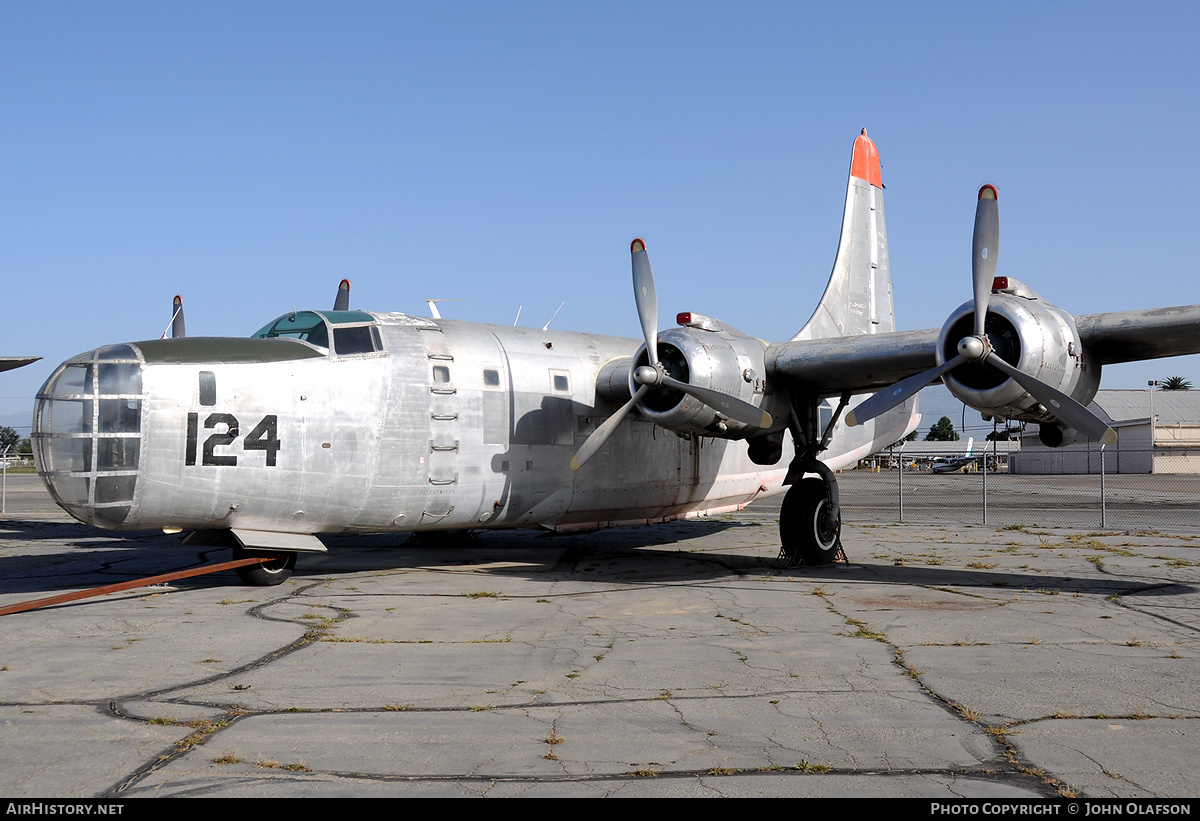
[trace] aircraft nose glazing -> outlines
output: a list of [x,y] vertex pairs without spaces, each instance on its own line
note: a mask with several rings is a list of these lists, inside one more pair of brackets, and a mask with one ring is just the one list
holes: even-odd
[[116,528],[124,522],[133,506],[140,455],[142,406],[141,362],[137,351],[129,345],[112,345],[77,356],[60,365],[43,386],[36,399],[32,436],[39,474],[58,503],[80,521],[106,528]]

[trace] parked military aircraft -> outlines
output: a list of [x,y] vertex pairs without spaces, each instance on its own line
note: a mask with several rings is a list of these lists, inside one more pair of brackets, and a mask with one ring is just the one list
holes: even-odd
[[[349,309],[346,281],[332,311],[291,311],[246,339],[185,337],[180,304],[175,338],[106,346],[69,359],[52,374],[38,395],[32,433],[40,475],[58,503],[78,520],[104,528],[188,530],[191,543],[231,545],[237,554],[271,551],[275,560],[245,573],[251,583],[275,584],[290,574],[297,552],[325,550],[316,534],[516,527],[564,530],[661,521],[740,508],[756,499],[786,491],[780,522],[781,555],[789,562],[828,563],[840,548],[841,515],[835,471],[902,438],[920,422],[915,400],[920,388],[941,377],[955,396],[991,417],[1039,422],[1046,445],[1064,445],[1080,434],[1108,443],[1116,434],[1083,406],[1096,393],[1103,364],[1200,352],[1200,306],[1072,317],[1011,277],[995,276],[998,235],[997,192],[990,184],[979,191],[973,255],[974,299],[954,311],[941,330],[896,332],[878,152],[864,130],[854,143],[840,241],[829,283],[812,317],[790,341],[770,344],[697,312],[679,313],[676,327],[659,332],[654,281],[644,242],[631,244],[635,303],[645,339],[636,340]],[[876,392],[839,423],[855,395]]]

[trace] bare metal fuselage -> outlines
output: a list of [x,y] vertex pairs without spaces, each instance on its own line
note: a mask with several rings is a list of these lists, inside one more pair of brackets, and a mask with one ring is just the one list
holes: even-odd
[[677,436],[633,418],[588,469],[574,474],[568,466],[575,447],[595,427],[595,380],[604,363],[633,355],[637,341],[413,318],[395,315],[370,315],[381,339],[381,350],[343,355],[296,340],[170,340],[111,347],[70,360],[48,381],[35,413],[40,470],[60,503],[79,519],[108,528],[237,528],[298,533],[512,526],[581,527],[615,522],[661,520],[708,509],[735,506],[780,489],[784,470],[752,465],[740,443]]
[[[571,455],[610,411],[595,393],[601,368],[634,356],[637,340],[381,314],[364,314],[379,331],[381,350],[344,355],[297,340],[165,340],[101,349],[63,364],[74,376],[52,376],[39,400],[35,421],[40,469],[61,505],[81,520],[107,528],[244,529],[282,533],[409,531],[479,527],[585,528],[620,523],[657,521],[739,507],[782,490],[787,463],[764,467],[750,462],[744,442],[697,436],[683,438],[632,415],[597,456],[578,473],[570,470]],[[880,420],[878,431],[855,429],[855,441],[835,441],[827,460],[834,468],[902,435],[910,421],[908,412]],[[122,424],[106,423],[116,408],[128,420]],[[125,373],[123,385],[112,387],[113,373]],[[256,352],[265,342],[274,346],[267,355]]]

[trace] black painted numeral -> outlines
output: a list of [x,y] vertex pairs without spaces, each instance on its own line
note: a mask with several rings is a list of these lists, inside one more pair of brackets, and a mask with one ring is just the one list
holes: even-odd
[[[212,413],[204,421],[204,428],[215,431],[204,440],[202,449],[201,464],[207,466],[235,466],[239,463],[235,454],[217,454],[215,448],[232,445],[240,435],[239,420],[231,413]],[[282,448],[278,433],[278,415],[266,415],[243,439],[243,451],[261,450],[266,452],[266,467],[277,466],[277,453]],[[199,420],[197,412],[187,413],[187,424],[185,446],[185,466],[196,466],[198,444]],[[227,427],[225,432],[215,432],[216,427],[223,424]]]
[[185,465],[193,467],[196,463],[197,442],[198,434],[198,414],[193,412],[188,414],[187,419],[187,428],[185,458]]
[[276,455],[281,446],[280,441],[277,437],[277,417],[273,415],[267,415],[247,434],[243,444],[244,450],[266,450],[266,466],[276,466]]
[[237,466],[237,455],[217,455],[213,450],[217,447],[231,444],[239,435],[238,419],[233,415],[226,413],[212,413],[205,419],[204,429],[214,429],[218,424],[225,423],[227,427],[227,433],[214,433],[205,440],[203,448],[202,464],[208,466]]

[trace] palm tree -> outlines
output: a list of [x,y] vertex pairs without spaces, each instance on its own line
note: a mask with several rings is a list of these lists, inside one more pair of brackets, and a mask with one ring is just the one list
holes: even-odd
[[1170,376],[1162,382],[1162,390],[1188,390],[1192,389],[1192,383],[1181,376]]

